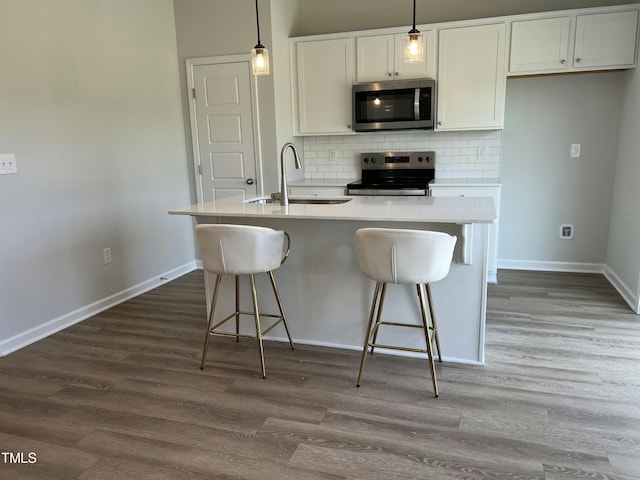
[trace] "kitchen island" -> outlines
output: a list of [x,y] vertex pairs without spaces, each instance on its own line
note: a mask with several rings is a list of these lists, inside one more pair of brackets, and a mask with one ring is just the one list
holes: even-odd
[[[333,199],[347,202],[326,204],[300,203],[283,206],[264,198],[246,200],[240,195],[169,211],[175,215],[191,215],[199,223],[228,223],[264,226],[287,231],[292,239],[291,252],[287,262],[275,272],[294,342],[300,343],[361,350],[375,282],[360,273],[355,246],[355,230],[369,226],[441,231],[458,236],[454,261],[448,276],[432,286],[441,344],[443,360],[462,363],[480,364],[484,362],[484,340],[488,238],[488,225],[496,222],[496,212],[493,199],[486,197],[428,197],[358,196]],[[421,322],[415,288],[399,285],[389,285],[384,310],[384,318]],[[388,327],[380,330],[379,340],[383,343],[424,349],[424,338],[418,331]],[[263,312],[278,311],[266,276],[260,274],[257,278],[260,307]],[[222,286],[223,308],[217,309],[221,319],[234,309],[233,281],[231,277],[224,280]],[[277,326],[270,338],[285,340],[285,334]],[[246,332],[252,332],[252,321],[246,321]],[[209,300],[211,279],[205,277]],[[248,302],[251,296],[243,291],[243,299]],[[462,231],[474,234],[462,236]]]

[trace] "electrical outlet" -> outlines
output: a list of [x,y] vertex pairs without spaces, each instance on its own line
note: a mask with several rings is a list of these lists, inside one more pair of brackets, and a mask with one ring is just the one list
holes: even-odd
[[336,162],[337,164],[337,150],[330,150],[329,153],[329,163],[335,164]]
[[572,239],[574,236],[574,226],[570,224],[562,224],[564,225],[560,225],[559,231],[559,235],[561,239]]
[[477,149],[477,159],[480,160],[486,159],[486,146],[478,146]]
[[0,154],[0,175],[7,174],[17,174],[17,165],[15,155],[16,154],[11,153],[7,154]]
[[112,262],[112,255],[111,248],[107,248],[103,249],[103,257],[104,265],[111,264]]
[[580,157],[580,151],[581,145],[579,144],[571,144],[570,149],[570,156],[573,157]]

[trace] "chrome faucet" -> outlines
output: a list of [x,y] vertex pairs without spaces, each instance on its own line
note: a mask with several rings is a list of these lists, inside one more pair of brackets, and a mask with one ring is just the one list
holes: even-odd
[[282,147],[280,156],[281,170],[280,195],[280,202],[282,206],[289,206],[289,200],[286,176],[286,169],[285,156],[287,148],[291,148],[294,156],[296,169],[302,168],[299,156],[296,148],[293,143],[287,142]]

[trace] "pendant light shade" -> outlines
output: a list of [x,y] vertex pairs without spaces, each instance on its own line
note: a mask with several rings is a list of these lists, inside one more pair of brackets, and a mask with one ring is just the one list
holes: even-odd
[[423,37],[419,30],[416,29],[416,0],[413,0],[413,28],[408,33],[405,41],[404,56],[404,63],[418,63],[424,61],[424,44]]
[[258,10],[258,0],[255,1],[257,32],[257,43],[251,52],[252,57],[251,58],[252,73],[255,75],[269,75],[269,56],[267,48],[262,45],[260,39],[259,11]]

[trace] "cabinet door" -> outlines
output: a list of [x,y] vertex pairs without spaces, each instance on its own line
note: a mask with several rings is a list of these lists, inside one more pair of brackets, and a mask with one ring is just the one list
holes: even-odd
[[638,11],[632,11],[587,15],[578,15],[576,26],[576,39],[573,66],[579,68],[633,66],[635,62],[636,35],[638,16]]
[[412,63],[404,63],[404,56],[405,40],[408,34],[395,34],[395,66],[394,71],[396,80],[397,79],[435,78],[435,68],[436,50],[435,33],[432,29],[427,31],[422,31],[424,58],[422,62]]
[[297,61],[298,115],[298,134],[338,134],[353,133],[351,126],[351,114],[352,106],[351,93],[353,81],[353,38],[348,38],[340,39],[302,42],[296,43]]
[[438,74],[437,95],[438,99],[437,130],[494,129],[503,128],[505,95],[506,91],[505,50],[505,24],[493,24],[480,26],[448,29],[439,31]]
[[561,71],[567,68],[570,17],[553,18],[512,22],[510,62],[509,69],[510,73],[542,71]]
[[379,36],[358,37],[356,40],[357,58],[357,83],[390,80],[394,77],[394,35],[377,35]]

